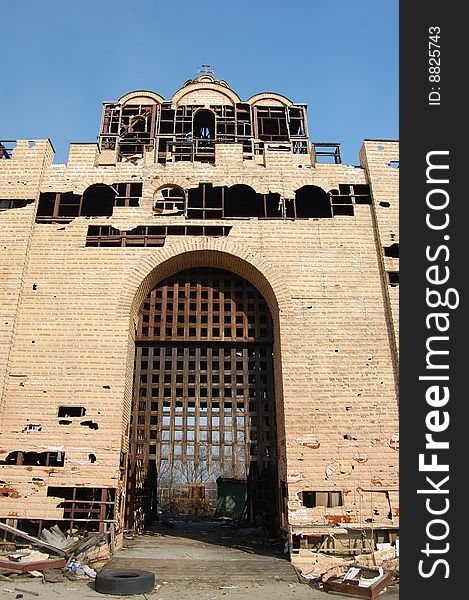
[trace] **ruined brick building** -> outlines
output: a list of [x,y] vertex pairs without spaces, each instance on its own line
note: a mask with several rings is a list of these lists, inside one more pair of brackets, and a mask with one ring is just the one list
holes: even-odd
[[104,105],[98,143],[71,143],[67,164],[53,164],[54,151],[49,139],[4,141],[0,147],[0,412],[0,520],[35,534],[51,524],[115,533],[117,541],[126,527],[141,529],[159,514],[223,514],[283,532],[294,550],[310,541],[359,546],[367,539],[394,540],[398,525],[398,411],[397,386],[398,262],[398,142],[387,140],[364,140],[358,166],[341,164],[340,145],[310,142],[305,107],[278,93],[258,93],[246,100],[207,70],[185,84],[168,100],[151,91],[135,91]]

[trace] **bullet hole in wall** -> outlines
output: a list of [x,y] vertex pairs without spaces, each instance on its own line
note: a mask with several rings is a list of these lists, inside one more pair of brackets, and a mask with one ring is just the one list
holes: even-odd
[[95,463],[97,459],[96,460],[96,455],[92,453],[91,452],[88,456],[89,459],[91,463]]

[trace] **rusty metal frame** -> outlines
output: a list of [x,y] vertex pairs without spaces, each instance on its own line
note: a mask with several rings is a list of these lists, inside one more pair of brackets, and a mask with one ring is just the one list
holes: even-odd
[[[147,508],[152,504],[147,495],[155,493],[148,484],[150,466],[158,473],[172,473],[194,464],[199,473],[205,472],[212,483],[218,475],[247,479],[253,495],[258,497],[254,512],[266,514],[272,511],[276,472],[276,440],[272,345],[273,339],[272,320],[265,300],[249,282],[226,271],[211,269],[189,269],[161,282],[148,296],[142,307],[137,331],[133,405],[131,423],[129,485],[127,500],[127,521],[130,526],[136,526],[144,504]],[[204,484],[203,477],[186,484]]]

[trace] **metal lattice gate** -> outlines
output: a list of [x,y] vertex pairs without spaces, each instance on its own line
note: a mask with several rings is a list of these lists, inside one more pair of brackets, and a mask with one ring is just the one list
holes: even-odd
[[273,337],[271,316],[265,300],[249,282],[226,271],[206,268],[185,270],[163,281],[148,295],[141,310],[136,342],[134,393],[131,423],[127,502],[127,526],[141,529],[157,516],[157,507],[168,514],[215,514],[220,508],[216,481],[230,481],[246,485],[246,503],[238,517],[274,527],[276,499],[276,449],[272,343]]

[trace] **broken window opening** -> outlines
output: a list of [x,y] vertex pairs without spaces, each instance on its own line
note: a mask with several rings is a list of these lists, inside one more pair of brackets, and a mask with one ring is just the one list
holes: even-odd
[[389,246],[385,247],[384,248],[384,255],[387,257],[395,258],[399,258],[399,245],[398,243],[394,243]]
[[142,194],[142,183],[129,182],[127,183],[113,183],[112,188],[117,192],[114,200],[114,206],[138,207]]
[[19,208],[23,208],[29,204],[33,203],[35,201],[32,199],[10,200],[4,199],[0,199],[0,211],[11,209]]
[[159,124],[159,134],[165,134],[170,135],[174,134],[175,128],[175,110],[171,108],[171,104],[165,103],[161,106],[161,110]]
[[86,408],[82,406],[60,406],[58,409],[58,417],[79,417],[84,416],[86,412]]
[[230,105],[219,105],[211,107],[216,117],[216,140],[222,142],[235,142],[235,131],[236,127],[235,118],[235,109]]
[[331,164],[341,164],[340,143],[333,143],[313,142],[312,145],[314,161],[312,162]]
[[343,506],[343,495],[341,491],[301,491],[303,507],[304,506],[308,508],[313,508],[321,506],[331,508],[341,506]]
[[266,218],[294,218],[294,210],[293,203],[284,201],[286,200],[280,197],[280,194],[271,192],[263,195],[264,206],[263,217]]
[[178,235],[223,237],[228,235],[233,227],[225,226],[198,226],[186,225],[178,226],[139,226],[130,231],[120,231],[110,226],[89,226],[85,245],[89,247],[147,247],[164,246],[166,236]]
[[0,160],[7,160],[12,159],[12,153],[17,144],[17,140],[1,140],[0,143]]
[[132,157],[142,157],[145,150],[151,151],[154,146],[154,142],[156,123],[157,105],[136,105],[128,104],[122,108],[119,136],[119,160]]
[[395,287],[399,285],[399,272],[397,271],[388,271],[387,274],[388,274],[388,278],[389,284],[391,287]]
[[239,184],[225,188],[224,199],[224,208],[223,213],[225,218],[242,217],[262,217],[265,215],[264,200],[263,196],[256,193],[254,189],[246,185]]
[[69,223],[76,217],[80,216],[82,207],[82,196],[70,192],[46,192],[40,194],[36,218],[36,222],[51,223]]
[[112,216],[113,208],[115,201],[116,191],[110,187],[104,184],[93,184],[86,189],[83,194],[82,199],[81,213],[76,216],[85,216],[89,217],[96,216]]
[[89,217],[94,216],[112,216],[112,212],[115,199],[116,191],[107,185],[101,184],[94,184],[87,188],[82,196],[69,192],[46,192],[40,194],[36,218],[36,222],[41,223],[70,223],[75,217],[85,216]]
[[168,214],[175,215],[184,214],[185,195],[183,190],[175,186],[169,187],[169,186],[156,191],[153,208],[155,214],[168,215]]
[[252,131],[251,108],[249,104],[239,103],[236,106],[236,132],[238,141],[242,141],[244,140],[241,138],[252,137]]
[[70,529],[76,527],[79,529],[92,530],[96,528],[99,522],[99,529],[101,534],[105,531],[104,524],[113,522],[115,518],[116,490],[112,488],[65,487],[48,486],[46,496],[64,500],[56,506],[63,508],[63,520],[70,521]]
[[295,192],[296,218],[331,218],[332,216],[331,204],[329,195],[322,189],[316,186],[308,185],[301,188]]
[[258,139],[266,141],[288,141],[289,139],[285,107],[274,107],[260,106],[255,108],[257,123],[257,135]]
[[37,424],[29,423],[27,424],[26,424],[23,430],[24,431],[40,431],[42,430],[42,426],[41,424]]
[[187,214],[188,218],[205,219],[212,219],[223,218],[223,209],[225,188],[219,187],[215,187],[210,183],[202,183],[196,188],[190,188],[188,192],[188,203]]
[[304,109],[300,107],[289,107],[289,129],[291,137],[302,137],[306,135],[305,116]]
[[53,452],[49,451],[40,452],[26,451],[15,451],[8,454],[6,458],[0,461],[0,464],[10,464],[22,466],[37,466],[64,467],[65,453],[60,451]]

